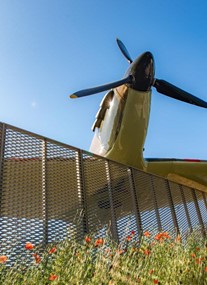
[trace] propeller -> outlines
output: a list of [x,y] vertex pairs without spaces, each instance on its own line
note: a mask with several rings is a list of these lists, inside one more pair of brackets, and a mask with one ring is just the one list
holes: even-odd
[[116,40],[119,47],[122,53],[130,64],[134,61],[132,60],[129,53],[127,49],[121,40],[117,38]]
[[184,102],[201,107],[206,108],[207,108],[207,102],[179,88],[164,80],[155,79],[153,85],[159,93],[160,93],[167,96]]
[[205,108],[207,108],[207,102],[187,92],[164,80],[154,78],[154,62],[153,55],[149,52],[144,53],[134,61],[132,60],[130,55],[127,49],[121,40],[117,39],[117,43],[122,53],[127,60],[130,64],[127,74],[123,79],[110,83],[92,88],[86,89],[73,93],[69,98],[78,98],[91,95],[111,89],[119,86],[124,84],[128,84],[132,88],[138,91],[148,91],[153,87],[160,93],[169,97],[194,105]]
[[87,89],[82,90],[74,93],[71,95],[70,94],[70,98],[78,98],[86,96],[91,95],[105,91],[110,89],[115,88],[121,85],[128,83],[132,83],[133,79],[131,75],[129,75],[121,80],[110,83],[103,85]]

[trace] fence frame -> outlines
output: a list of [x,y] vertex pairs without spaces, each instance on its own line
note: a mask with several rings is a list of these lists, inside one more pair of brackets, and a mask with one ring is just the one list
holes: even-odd
[[[141,213],[146,214],[146,218],[149,223],[148,212],[153,211],[158,227],[159,232],[164,230],[161,217],[165,214],[160,213],[159,208],[168,205],[172,218],[169,222],[172,229],[172,226],[178,235],[181,231],[178,221],[178,217],[175,208],[175,203],[173,199],[173,193],[170,182],[164,178],[158,177],[164,181],[163,186],[166,193],[166,200],[163,205],[158,207],[159,191],[155,186],[157,175],[148,174],[149,181],[149,185],[145,184],[144,189],[135,180],[135,174],[146,175],[146,173],[128,166],[122,165],[118,163],[65,144],[55,141],[4,123],[0,123],[0,207],[0,219],[4,218],[4,212],[7,213],[7,207],[11,207],[16,203],[21,206],[24,202],[13,200],[10,206],[7,196],[12,197],[10,191],[14,191],[7,183],[11,177],[15,182],[16,191],[21,191],[21,187],[23,187],[16,176],[15,172],[24,159],[20,158],[13,163],[11,158],[12,168],[10,169],[10,162],[7,152],[6,156],[7,144],[11,143],[11,146],[18,155],[18,150],[15,144],[12,146],[12,139],[7,143],[7,132],[13,132],[21,135],[39,139],[41,142],[41,157],[37,158],[41,163],[41,176],[34,179],[41,179],[42,191],[42,206],[43,236],[43,244],[46,245],[49,239],[49,234],[48,225],[51,220],[48,215],[49,205],[49,194],[51,190],[48,185],[48,161],[49,161],[47,148],[49,143],[64,149],[71,150],[72,154],[75,158],[62,158],[62,163],[66,163],[66,173],[75,166],[77,183],[76,188],[72,190],[77,196],[78,204],[73,206],[82,211],[81,224],[78,230],[77,239],[82,239],[85,235],[90,234],[90,228],[97,226],[91,224],[91,217],[94,213],[104,224],[109,223],[113,239],[120,242],[120,226],[122,231],[125,223],[124,219],[129,215],[133,216],[133,226],[136,226],[139,235],[143,234],[144,222]],[[185,223],[191,233],[195,227],[192,223],[189,210],[187,206],[193,204],[195,208],[198,222],[197,226],[201,227],[201,234],[206,237],[207,229],[207,218],[205,221],[201,211],[206,211],[204,216],[207,215],[207,194],[198,190],[186,187],[192,195],[192,199],[185,197],[183,185],[172,182],[178,186],[181,198],[177,203],[183,205],[183,212],[186,217]],[[87,163],[94,164],[94,172],[91,174],[92,178],[92,191],[86,184],[86,173]],[[8,217],[8,221],[2,221],[4,229],[0,230],[0,245],[1,243],[1,238],[13,219],[16,219],[16,214],[13,210],[13,217]],[[98,170],[100,160],[104,166],[106,179],[106,185],[103,184],[101,174]],[[141,193],[146,196],[146,201],[142,201],[146,204],[141,212],[137,193]],[[103,195],[108,199],[106,202],[106,209],[99,209],[97,205]],[[71,214],[65,214],[60,217],[60,221],[64,215],[67,224],[70,225],[72,220]],[[204,204],[203,208],[200,206],[196,192],[202,193],[201,197]],[[123,174],[119,174],[111,167],[114,165],[120,169],[124,169]],[[65,189],[60,188],[58,193],[62,193],[61,200],[65,204],[64,197]],[[21,145],[21,149],[33,148],[34,145]],[[152,209],[147,204],[147,199],[152,199]],[[97,184],[93,184],[93,175],[97,177]],[[24,217],[18,217],[20,226],[23,225],[21,221]],[[53,160],[57,158],[61,160],[55,153]],[[24,182],[27,174],[19,173],[24,176]],[[90,160],[87,160],[84,155],[89,156]],[[33,177],[28,177],[28,188],[29,186],[29,179]],[[62,176],[68,179],[67,174]],[[91,206],[93,211],[88,211]],[[116,204],[117,198],[120,203]],[[91,194],[88,197],[89,189]],[[98,191],[103,187],[102,191]],[[113,179],[111,177],[118,177]]]

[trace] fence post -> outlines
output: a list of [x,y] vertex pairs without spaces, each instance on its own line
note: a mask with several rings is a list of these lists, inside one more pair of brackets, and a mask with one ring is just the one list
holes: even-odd
[[132,202],[134,210],[137,226],[139,233],[139,235],[142,235],[142,230],[143,232],[142,226],[140,213],[139,209],[137,196],[136,191],[136,186],[134,178],[134,170],[132,168],[128,168],[128,173],[129,179],[130,189],[132,200]]
[[156,216],[158,225],[158,230],[161,231],[162,231],[162,227],[159,213],[158,208],[157,200],[156,195],[154,188],[154,184],[153,177],[150,173],[151,186],[151,188],[150,186],[152,192],[153,200],[155,211]]
[[82,220],[83,232],[82,237],[83,239],[85,235],[89,233],[88,215],[87,202],[86,194],[85,179],[83,160],[83,151],[79,149],[78,152],[78,162],[77,167],[78,165],[77,175],[78,185],[78,189],[80,193],[81,201],[81,206],[83,210],[82,215]]
[[206,198],[207,198],[205,193],[203,191],[202,194],[204,202],[206,209],[207,212],[207,203]]
[[207,235],[205,233],[205,229],[201,214],[199,207],[198,202],[195,191],[195,189],[192,189],[192,193],[196,209],[197,214],[198,216],[199,222],[202,230],[203,236]]
[[2,129],[1,133],[0,142],[0,217],[1,215],[2,204],[3,188],[3,174],[4,158],[5,145],[6,131],[6,126],[3,122],[2,124],[1,122],[0,127]]
[[170,206],[172,216],[175,228],[178,234],[180,233],[179,227],[177,219],[175,210],[172,197],[171,193],[170,184],[169,186],[169,182],[167,179],[166,181],[168,198]]
[[[202,192],[203,199],[205,206],[207,212],[207,204],[206,197],[206,193]],[[207,234],[207,229],[205,231]],[[204,228],[205,230],[205,227]]]
[[179,185],[180,190],[183,203],[187,219],[188,223],[188,227],[190,228],[190,232],[192,232],[192,226],[191,222],[190,217],[186,203],[186,200],[184,194],[182,185]]
[[113,191],[111,177],[109,161],[107,159],[105,162],[106,172],[108,188],[108,192],[110,204],[111,214],[111,231],[113,239],[119,242],[118,229],[117,230],[116,216],[114,206],[113,195]]
[[42,204],[44,227],[44,244],[47,244],[48,242],[48,215],[47,206],[48,208],[47,202],[48,204],[47,197],[47,141],[44,137],[44,139],[42,139]]

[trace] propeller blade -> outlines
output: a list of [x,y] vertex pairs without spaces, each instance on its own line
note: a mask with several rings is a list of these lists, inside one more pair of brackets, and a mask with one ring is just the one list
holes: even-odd
[[127,49],[123,43],[122,41],[117,38],[116,40],[119,47],[122,53],[131,65],[132,62],[134,61],[132,60],[129,53]]
[[129,76],[121,80],[115,82],[109,83],[104,85],[91,88],[82,90],[74,93],[71,96],[70,94],[70,98],[78,98],[91,95],[105,91],[110,89],[115,88],[121,85],[128,83],[132,83],[133,79],[131,75],[129,75]]
[[199,98],[179,88],[164,80],[155,79],[153,86],[155,87],[158,92],[165,95],[178,100],[191,104],[205,108],[207,108],[207,102],[206,102]]

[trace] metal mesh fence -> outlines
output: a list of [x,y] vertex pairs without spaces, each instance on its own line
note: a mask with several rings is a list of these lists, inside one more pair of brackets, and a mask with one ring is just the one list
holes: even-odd
[[0,122],[0,255],[7,255],[11,261],[15,261],[17,256],[23,258],[25,253],[24,248],[25,243],[29,241],[37,245],[44,245],[51,242],[58,242],[66,238],[74,237],[80,241],[89,232],[103,235],[105,230],[109,227],[114,238],[118,241],[134,229],[137,235],[147,230],[152,231],[163,230],[187,233],[198,227],[205,236],[207,228],[207,194],[169,181],[162,178],[116,163],[81,150],[34,134]]

